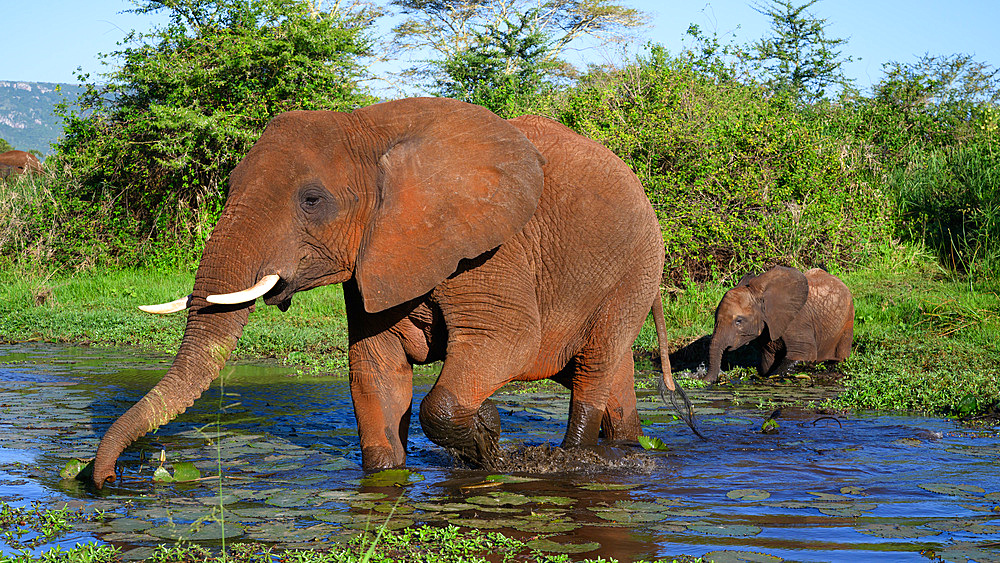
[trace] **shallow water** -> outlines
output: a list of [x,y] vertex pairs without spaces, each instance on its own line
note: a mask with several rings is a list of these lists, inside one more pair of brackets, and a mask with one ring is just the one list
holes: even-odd
[[[103,430],[161,377],[171,359],[121,351],[37,344],[0,346],[0,500],[19,507],[35,502],[108,511],[107,522],[79,525],[76,532],[36,546],[35,551],[94,540],[122,546],[128,559],[139,559],[154,545],[183,537],[217,546],[223,505],[226,538],[272,542],[288,547],[318,547],[389,520],[390,527],[429,523],[497,530],[534,541],[537,548],[570,553],[573,559],[613,557],[621,561],[690,555],[721,561],[1000,561],[1000,471],[1000,436],[996,430],[970,430],[948,419],[893,415],[820,416],[809,410],[783,409],[775,435],[759,431],[773,408],[765,405],[789,398],[820,401],[832,392],[827,388],[738,387],[740,405],[734,405],[733,389],[689,390],[706,443],[696,437],[649,391],[640,391],[640,415],[647,423],[646,434],[662,439],[670,448],[665,452],[614,450],[602,460],[590,455],[571,455],[572,472],[512,472],[501,482],[488,480],[489,473],[454,468],[449,455],[423,437],[416,416],[411,424],[408,464],[415,476],[389,475],[386,482],[365,481],[346,379],[296,377],[292,368],[276,365],[237,365],[224,368],[224,386],[215,385],[182,416],[139,441],[122,456],[123,480],[99,493],[76,481],[61,480],[58,473],[70,457],[92,458]],[[567,454],[555,448],[565,428],[567,394],[546,392],[495,395],[504,425],[504,443],[518,467],[550,465]],[[155,484],[151,478],[162,450],[168,470],[176,462],[194,462],[204,476],[224,474],[220,499],[218,479],[182,484]],[[416,406],[434,379],[420,376],[414,385]],[[2,553],[16,553],[14,547],[0,543]]]

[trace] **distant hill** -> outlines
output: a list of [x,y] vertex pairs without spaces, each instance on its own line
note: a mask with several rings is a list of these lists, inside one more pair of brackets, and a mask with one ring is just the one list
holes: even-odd
[[38,82],[4,81],[0,80],[0,137],[19,150],[37,150],[44,154],[52,153],[50,145],[62,134],[62,121],[53,111],[56,104],[65,101],[73,101],[85,88],[81,85]]

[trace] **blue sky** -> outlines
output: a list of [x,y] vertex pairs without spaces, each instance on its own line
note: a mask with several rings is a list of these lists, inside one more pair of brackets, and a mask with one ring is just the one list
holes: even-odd
[[[818,16],[828,20],[828,36],[849,39],[842,53],[857,59],[844,69],[863,91],[882,76],[882,63],[888,61],[913,62],[926,52],[933,55],[970,54],[978,61],[1000,67],[1000,35],[996,30],[1000,17],[1000,0],[952,0],[948,2],[924,0],[821,0],[810,9]],[[15,12],[5,9],[6,22],[0,38],[0,51],[6,54],[0,61],[0,80],[74,82],[74,72],[78,66],[93,74],[102,72],[96,53],[113,51],[130,29],[147,29],[156,21],[154,17],[120,13],[133,7],[127,0],[28,0],[16,3]],[[664,44],[672,53],[680,50],[687,25],[694,23],[725,40],[735,35],[736,43],[747,43],[763,36],[768,30],[768,21],[751,7],[751,0],[620,0],[624,3],[653,15],[652,26],[641,31],[629,48],[633,52],[648,41]],[[570,54],[574,62],[620,62],[621,52],[605,49],[587,49]]]

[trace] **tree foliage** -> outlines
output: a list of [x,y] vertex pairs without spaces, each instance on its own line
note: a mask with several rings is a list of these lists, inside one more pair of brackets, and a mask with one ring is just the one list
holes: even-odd
[[531,104],[532,99],[550,92],[553,86],[546,78],[556,64],[548,58],[550,43],[546,37],[532,27],[533,11],[522,16],[516,14],[506,19],[498,26],[474,31],[474,40],[467,48],[434,63],[434,76],[433,93],[481,105],[505,117],[512,117]]
[[[370,100],[358,90],[362,58],[368,55],[371,43],[367,35],[371,15],[362,11],[321,10],[304,0],[142,0],[134,11],[141,13],[166,11],[170,23],[148,33],[131,32],[120,44],[121,50],[101,57],[113,69],[97,81],[81,76],[89,84],[74,108],[64,107],[65,137],[58,148],[60,157],[71,166],[84,189],[74,197],[81,212],[120,223],[118,232],[140,233],[140,243],[162,242],[196,251],[225,199],[227,174],[255,141],[272,115],[291,109],[351,109]],[[108,252],[129,253],[137,241],[108,241]]]
[[770,0],[766,5],[756,5],[755,10],[771,19],[771,35],[760,39],[752,47],[754,58],[761,64],[764,75],[770,88],[777,93],[788,95],[799,101],[810,103],[823,99],[829,86],[848,82],[841,70],[842,65],[853,59],[841,57],[841,52],[837,48],[847,43],[846,39],[829,38],[826,34],[827,21],[806,11],[820,0],[811,0],[799,5],[790,0]]
[[[466,51],[478,48],[482,53],[483,39],[494,32],[509,33],[511,29],[518,29],[521,38],[544,37],[544,48],[538,56],[540,62],[548,64],[547,71],[555,73],[559,68],[563,74],[572,74],[572,67],[562,59],[563,54],[573,41],[586,37],[603,44],[623,41],[634,28],[645,25],[648,19],[644,13],[611,0],[549,0],[539,3],[526,0],[392,0],[391,5],[399,9],[404,20],[393,29],[394,45],[400,50],[429,54],[425,63],[408,70],[420,78],[441,69],[441,62],[463,57]],[[496,45],[495,40],[486,43]]]

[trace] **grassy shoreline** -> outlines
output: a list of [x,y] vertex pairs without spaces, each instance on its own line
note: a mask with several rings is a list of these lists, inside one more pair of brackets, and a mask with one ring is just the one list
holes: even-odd
[[[975,283],[950,277],[927,255],[907,246],[889,248],[874,266],[849,272],[834,271],[854,292],[856,312],[854,351],[837,369],[846,375],[838,406],[846,409],[909,410],[964,416],[986,413],[996,406],[1000,388],[1000,282]],[[174,354],[183,334],[185,315],[154,316],[138,311],[138,305],[172,300],[190,291],[194,274],[128,270],[94,270],[72,273],[20,269],[9,266],[0,269],[0,342],[37,341],[132,347],[154,353]],[[253,313],[233,357],[246,360],[273,359],[310,372],[347,375],[347,340],[342,291],[338,285],[298,294],[287,313],[260,304]],[[721,284],[695,284],[664,299],[671,350],[689,349],[688,357],[674,368],[691,369],[698,364],[697,354],[691,360],[692,343],[711,333],[714,309],[727,287]],[[649,321],[636,342],[636,350],[653,350],[657,343]],[[750,370],[736,368],[730,375],[747,375]]]

